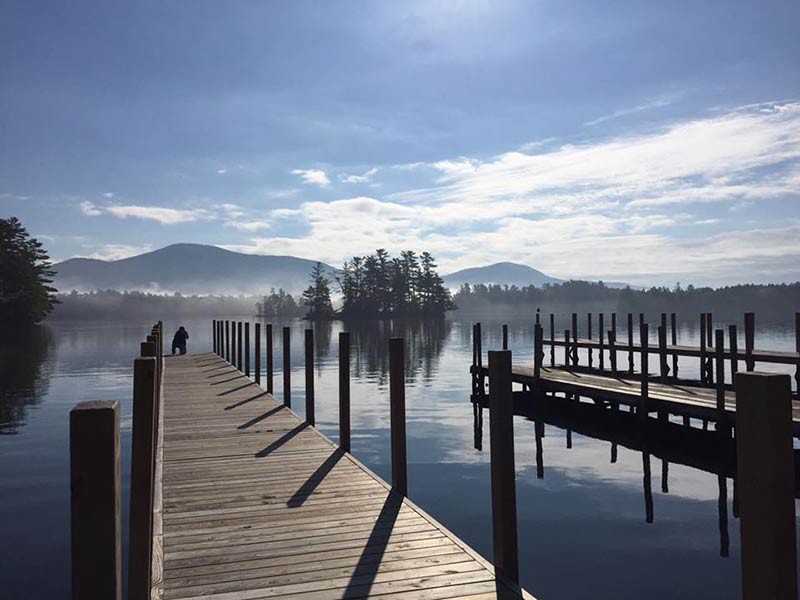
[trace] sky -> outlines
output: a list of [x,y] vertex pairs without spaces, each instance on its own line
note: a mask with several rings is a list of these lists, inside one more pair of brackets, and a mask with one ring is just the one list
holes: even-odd
[[243,252],[300,256],[335,264],[378,248],[428,250],[437,258],[442,273],[502,261],[524,263],[553,276],[623,281],[640,285],[708,285],[800,281],[800,2],[499,1],[309,2],[140,0],[134,3],[7,0],[0,5],[0,217],[18,216],[57,261],[78,255],[113,260],[179,242],[205,243]]

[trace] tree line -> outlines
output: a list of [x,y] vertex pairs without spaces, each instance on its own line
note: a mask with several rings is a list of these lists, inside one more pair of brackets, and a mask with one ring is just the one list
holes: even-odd
[[449,291],[437,271],[435,260],[429,252],[423,252],[419,255],[410,250],[402,251],[399,257],[391,257],[385,249],[377,249],[374,254],[353,257],[350,261],[345,261],[339,273],[333,278],[341,294],[341,309],[335,314],[331,300],[331,279],[318,262],[311,274],[311,284],[303,294],[305,304],[309,307],[308,318],[329,318],[335,315],[344,318],[377,318],[403,316],[439,317],[456,307]]
[[713,310],[728,314],[736,314],[748,311],[784,317],[800,309],[800,282],[784,284],[743,284],[717,288],[688,286],[682,287],[678,282],[674,287],[656,286],[647,289],[621,288],[609,287],[602,282],[569,281],[556,284],[546,284],[540,287],[507,285],[463,284],[453,298],[464,311],[483,311],[507,307],[513,310],[533,310],[540,308],[555,311],[569,307],[589,305],[599,308],[621,312],[680,312],[689,313]]

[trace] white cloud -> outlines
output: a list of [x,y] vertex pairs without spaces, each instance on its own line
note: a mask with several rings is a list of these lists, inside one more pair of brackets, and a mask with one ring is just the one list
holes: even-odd
[[372,168],[367,171],[361,175],[340,175],[339,180],[344,183],[365,183],[370,181],[371,177],[377,173],[378,169],[376,168]]
[[321,187],[328,187],[330,184],[330,180],[325,172],[325,171],[317,169],[294,169],[290,173],[301,176],[304,183],[317,185]]
[[103,209],[108,213],[121,219],[132,218],[155,221],[163,225],[171,225],[196,221],[209,218],[208,210],[200,209],[177,209],[151,206],[131,205],[109,205]]
[[222,175],[227,174],[227,169],[223,168],[219,168],[221,169],[217,169],[216,173]]
[[254,232],[269,229],[272,225],[267,221],[263,221],[256,220],[252,221],[229,221],[224,224],[227,226],[242,231]]
[[102,211],[98,208],[90,201],[84,201],[80,203],[80,208],[82,213],[88,216],[98,216],[102,214]]

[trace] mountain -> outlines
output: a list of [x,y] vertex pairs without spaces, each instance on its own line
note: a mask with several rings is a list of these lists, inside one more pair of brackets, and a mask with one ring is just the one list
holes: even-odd
[[[64,293],[71,290],[90,291],[98,289],[137,290],[189,294],[261,294],[272,288],[282,288],[296,294],[308,285],[309,275],[316,261],[289,256],[243,254],[208,245],[194,244],[175,244],[151,252],[120,260],[110,261],[82,258],[74,258],[55,264],[55,287]],[[334,274],[335,268],[325,265]]]
[[[465,269],[450,274],[443,277],[446,286],[450,288],[458,288],[464,283],[475,284],[480,283],[487,284],[514,285],[521,287],[532,285],[539,287],[548,283],[552,284],[563,283],[565,280],[549,276],[534,268],[521,264],[509,262],[501,262],[486,266]],[[613,282],[603,281],[608,288],[622,289],[630,285],[623,282]],[[629,286],[633,289],[645,289],[640,286]]]
[[539,287],[547,283],[560,283],[564,280],[551,277],[535,269],[528,266],[510,262],[502,262],[482,267],[469,268],[452,273],[443,277],[445,284],[451,288],[456,288],[465,283],[473,284],[480,283],[488,284],[515,285],[519,287],[533,285]]

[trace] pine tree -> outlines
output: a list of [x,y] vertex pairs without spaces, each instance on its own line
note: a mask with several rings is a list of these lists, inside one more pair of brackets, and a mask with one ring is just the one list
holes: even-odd
[[32,238],[17,218],[12,217],[0,220],[0,321],[5,323],[30,324],[39,322],[51,312],[58,301],[54,295],[56,291],[50,284],[54,275],[48,255],[38,240]]
[[304,304],[309,307],[308,318],[329,318],[333,312],[330,294],[330,281],[326,275],[323,267],[321,263],[317,262],[311,273],[311,285],[303,292]]

